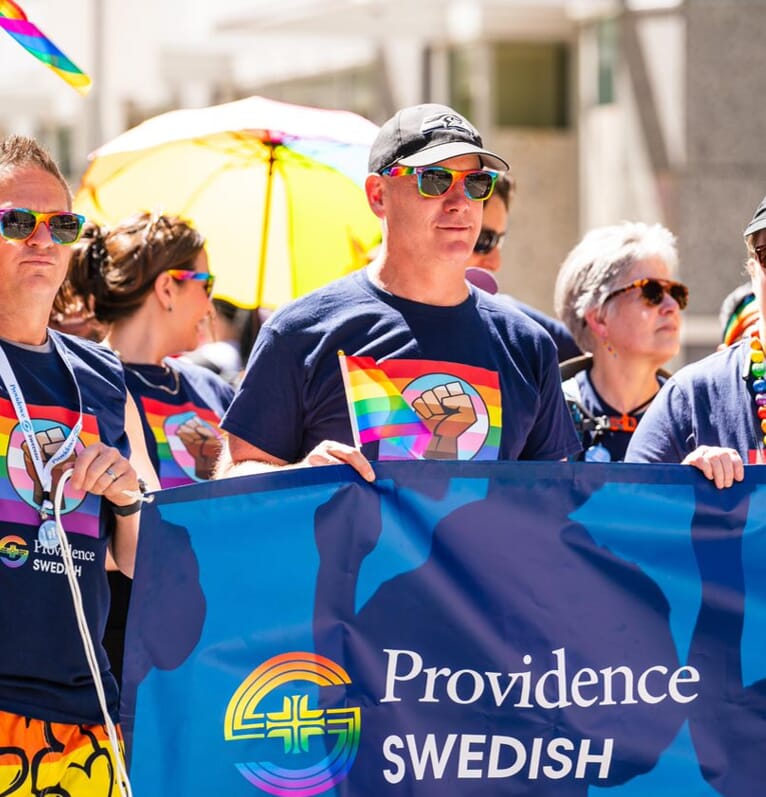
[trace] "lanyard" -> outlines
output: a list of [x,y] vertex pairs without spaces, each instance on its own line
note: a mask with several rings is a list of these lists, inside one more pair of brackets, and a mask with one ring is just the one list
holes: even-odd
[[68,436],[53,455],[46,462],[44,460],[21,389],[3,347],[0,344],[0,377],[5,385],[27,445],[32,462],[43,492],[43,501],[39,510],[42,519],[46,519],[53,512],[53,505],[51,501],[52,471],[57,465],[70,457],[79,438],[83,421],[81,392],[72,366],[63,348],[54,333],[50,332],[49,336],[54,350],[63,361],[75,385],[79,409],[79,418],[70,431]]

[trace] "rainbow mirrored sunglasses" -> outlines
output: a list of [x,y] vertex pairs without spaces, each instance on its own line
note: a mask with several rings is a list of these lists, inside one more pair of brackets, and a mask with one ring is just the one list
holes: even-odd
[[462,182],[465,196],[473,200],[486,201],[492,194],[500,172],[485,169],[473,170],[454,170],[438,166],[421,166],[417,167],[399,166],[392,166],[385,169],[380,173],[387,176],[396,177],[417,175],[418,190],[422,197],[432,198],[442,196],[450,190],[457,180]]
[[661,279],[649,278],[642,278],[634,281],[627,285],[617,289],[608,294],[604,300],[604,304],[619,295],[635,288],[640,289],[642,298],[647,305],[656,306],[661,304],[666,293],[676,302],[681,310],[685,309],[688,303],[689,290],[687,286],[679,282]]
[[208,272],[198,272],[193,270],[179,269],[168,269],[167,272],[172,278],[178,281],[195,281],[204,282],[204,288],[207,296],[211,296],[215,280],[215,276]]
[[33,236],[41,222],[45,224],[53,241],[58,244],[69,245],[75,243],[80,237],[85,220],[84,216],[68,211],[39,212],[24,208],[5,208],[0,210],[0,235],[9,240],[25,240]]

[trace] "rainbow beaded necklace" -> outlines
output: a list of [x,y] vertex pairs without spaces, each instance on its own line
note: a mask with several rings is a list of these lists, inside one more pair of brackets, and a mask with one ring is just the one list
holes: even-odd
[[758,330],[752,330],[750,340],[750,351],[749,374],[745,375],[752,378],[751,385],[754,397],[754,401],[759,424],[760,443],[759,448],[766,445],[766,377],[766,365],[763,345],[760,339]]

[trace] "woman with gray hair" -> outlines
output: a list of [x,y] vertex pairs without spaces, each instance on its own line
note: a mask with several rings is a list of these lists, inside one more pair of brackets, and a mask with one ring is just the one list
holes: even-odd
[[555,309],[587,356],[562,365],[563,388],[584,449],[579,458],[588,461],[622,461],[633,431],[667,377],[660,369],[677,353],[680,345],[681,311],[687,306],[688,287],[670,278],[677,269],[678,259],[675,238],[665,227],[637,222],[623,222],[591,230],[570,252],[560,269],[555,288]]

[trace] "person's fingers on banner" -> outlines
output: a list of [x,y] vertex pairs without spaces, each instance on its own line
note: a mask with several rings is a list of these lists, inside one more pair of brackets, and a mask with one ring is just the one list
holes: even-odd
[[370,463],[360,450],[349,445],[333,441],[323,441],[312,450],[302,462],[311,466],[317,466],[341,464],[347,464],[354,468],[366,481],[371,482],[375,480],[375,473]]
[[700,446],[692,452],[683,460],[682,464],[692,465],[702,471],[703,475],[714,483],[717,488],[730,488],[735,481],[740,482],[744,479],[744,465],[740,456],[734,449],[711,446]]

